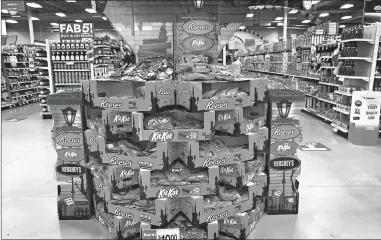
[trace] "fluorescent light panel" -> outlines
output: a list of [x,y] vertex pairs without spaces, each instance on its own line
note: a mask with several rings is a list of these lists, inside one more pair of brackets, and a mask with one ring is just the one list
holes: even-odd
[[81,20],[75,20],[75,22],[84,22]]
[[354,4],[345,4],[341,6],[340,9],[348,9],[354,7]]
[[321,17],[328,17],[329,15],[329,13],[322,13],[318,16]]
[[104,20],[108,20],[107,17],[103,16],[102,19]]
[[66,0],[66,2],[71,3],[76,2],[76,0]]
[[26,3],[27,6],[34,8],[41,8],[43,7],[39,4],[32,2],[30,3]]
[[96,10],[95,10],[92,8],[86,8],[85,11],[89,13],[97,13]]
[[305,20],[303,21],[301,22],[303,23],[310,23],[310,20]]
[[266,27],[270,29],[271,28],[272,29],[276,27]]
[[31,17],[32,22],[33,21],[40,20],[39,18],[35,17]]
[[283,20],[283,17],[278,17],[274,20],[276,21],[280,21]]
[[254,14],[253,13],[249,13],[245,16],[249,18],[255,17],[254,16]]
[[351,16],[344,16],[340,19],[344,20],[351,19],[353,17]]
[[66,14],[62,13],[56,13],[57,16],[62,17],[66,17]]
[[313,0],[311,1],[312,5],[314,5],[320,2],[322,0]]
[[15,20],[14,20],[6,20],[7,24],[8,23],[14,24],[19,22]]
[[53,26],[58,26],[60,24],[56,23],[49,23]]
[[4,9],[0,11],[3,13],[8,14],[9,13],[7,9]]
[[284,23],[277,23],[277,26],[284,26]]
[[293,9],[288,13],[290,14],[294,14],[298,13],[298,10],[297,9]]
[[339,28],[345,28],[345,25],[339,25]]

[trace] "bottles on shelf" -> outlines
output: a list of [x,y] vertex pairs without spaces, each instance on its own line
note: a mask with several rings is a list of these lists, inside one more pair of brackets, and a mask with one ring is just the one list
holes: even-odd
[[364,29],[363,25],[355,25],[357,26],[353,26],[345,28],[343,30],[341,37],[342,40],[353,39],[357,38],[359,39],[363,39]]
[[63,62],[57,63],[53,63],[53,66],[54,70],[79,70],[77,71],[84,70],[89,70],[90,68],[90,64],[87,62],[75,62],[75,60],[73,64],[68,64]]
[[54,74],[55,84],[79,84],[81,80],[87,80],[91,79],[90,72],[91,71],[85,71],[87,72],[81,71],[77,71],[75,72],[55,72]]
[[51,45],[51,46],[52,51],[60,51],[69,50],[73,51],[78,50],[89,50],[90,48],[90,41],[83,42],[77,41],[73,41],[72,39],[72,41],[54,42]]
[[72,51],[55,51],[53,50],[52,54],[51,59],[53,62],[56,61],[87,61],[87,56],[85,51],[84,50]]
[[356,70],[355,66],[355,62],[353,61],[344,60],[339,67],[339,75],[351,76],[355,76]]
[[357,57],[358,55],[358,47],[356,42],[350,42],[348,43],[344,43],[344,44],[341,49],[341,51],[340,53],[341,57]]

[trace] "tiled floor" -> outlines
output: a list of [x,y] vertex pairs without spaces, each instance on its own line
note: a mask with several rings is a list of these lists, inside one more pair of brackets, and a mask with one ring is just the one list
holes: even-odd
[[[326,152],[299,152],[299,156],[302,160],[302,173],[300,177],[300,207],[298,215],[278,216],[264,216],[260,221],[249,239],[281,238],[381,238],[381,143],[376,147],[364,147],[352,145],[346,140],[332,133],[330,126],[301,113],[300,119],[304,129],[305,141],[320,142],[333,150]],[[2,238],[28,238],[99,239],[111,238],[108,232],[102,228],[95,219],[88,221],[58,221],[56,210],[56,184],[53,173],[56,154],[50,143],[50,129],[52,125],[52,120],[43,120],[39,114],[40,108],[37,104],[2,112],[3,119],[13,117],[27,117],[27,119],[17,122],[2,122]]]

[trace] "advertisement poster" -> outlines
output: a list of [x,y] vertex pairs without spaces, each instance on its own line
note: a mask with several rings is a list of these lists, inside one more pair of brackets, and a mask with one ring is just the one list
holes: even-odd
[[348,140],[354,144],[366,146],[372,145],[376,145],[378,141],[380,120],[381,92],[359,91],[355,91],[352,95],[351,115],[350,120],[350,126],[349,131]]
[[76,22],[70,23],[64,22],[66,23],[60,23],[59,26],[60,40],[63,41],[84,41],[93,39],[94,37],[93,23],[87,22],[78,23]]

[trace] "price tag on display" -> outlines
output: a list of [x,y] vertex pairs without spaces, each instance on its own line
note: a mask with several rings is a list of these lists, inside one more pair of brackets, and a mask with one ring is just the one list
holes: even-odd
[[142,239],[145,240],[180,240],[180,232],[179,228],[172,228],[170,229],[149,229],[143,230],[143,234]]
[[336,134],[338,130],[338,128],[336,127],[334,127],[333,130]]

